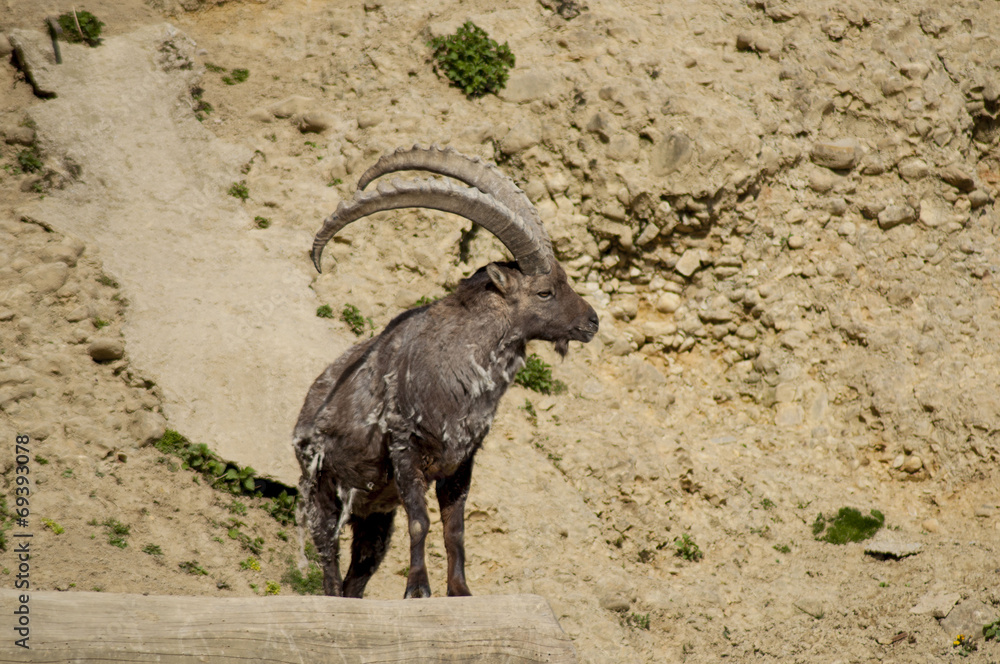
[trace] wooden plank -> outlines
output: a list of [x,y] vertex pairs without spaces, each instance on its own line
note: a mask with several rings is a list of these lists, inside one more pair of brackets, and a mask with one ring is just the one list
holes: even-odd
[[228,598],[79,592],[30,592],[28,650],[15,645],[19,592],[4,590],[0,592],[4,616],[0,652],[0,662],[290,662],[387,663],[401,662],[576,663],[576,656],[571,640],[561,629],[546,600],[536,595],[491,596],[380,601],[308,596],[285,596]]

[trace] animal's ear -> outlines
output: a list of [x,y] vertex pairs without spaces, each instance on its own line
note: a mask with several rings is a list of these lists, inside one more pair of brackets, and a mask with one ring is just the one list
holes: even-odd
[[509,287],[509,279],[498,265],[494,263],[491,263],[486,266],[486,270],[492,282],[502,295],[506,295]]

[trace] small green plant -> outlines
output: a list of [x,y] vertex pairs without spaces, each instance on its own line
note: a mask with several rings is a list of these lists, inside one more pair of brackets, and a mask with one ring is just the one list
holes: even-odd
[[230,70],[230,75],[222,77],[223,82],[228,85],[233,85],[244,82],[248,79],[250,73],[248,69],[238,68]]
[[42,171],[43,164],[35,146],[19,151],[16,157],[20,170],[25,173],[30,173]]
[[842,507],[834,518],[827,518],[820,512],[812,525],[812,531],[815,539],[835,544],[845,544],[849,542],[860,542],[873,536],[884,525],[884,515],[878,510],[871,510],[871,516],[865,516],[857,509],[846,507]]
[[786,544],[782,544],[780,545],[776,544],[772,547],[780,553],[786,554],[791,552],[790,546]]
[[276,520],[283,525],[294,525],[296,522],[295,513],[297,501],[297,495],[289,495],[287,490],[282,490],[281,493],[264,506],[264,509]]
[[982,633],[985,641],[994,640],[1000,640],[1000,618],[992,623],[983,626]]
[[425,306],[431,304],[435,302],[440,298],[436,297],[432,297],[425,295],[423,295],[415,302],[414,307],[420,307]]
[[552,379],[551,367],[535,354],[529,354],[525,361],[525,365],[515,376],[516,383],[534,391],[544,394],[563,394],[566,390],[566,385],[561,381]]
[[120,284],[114,279],[107,275],[101,274],[97,279],[98,283],[105,286],[112,288],[119,288]]
[[239,541],[244,548],[253,554],[259,556],[263,550],[264,540],[260,537],[252,538],[240,530],[241,526],[245,525],[244,523],[235,519],[231,519],[228,534],[229,538]]
[[329,304],[324,304],[317,308],[316,313],[316,317],[327,318],[333,319],[334,313],[332,308]]
[[525,398],[525,402],[521,409],[524,410],[530,423],[537,426],[537,414],[535,409],[531,401]]
[[94,48],[102,43],[101,32],[105,24],[89,12],[85,11],[63,13],[58,18],[58,22],[62,30],[64,40],[70,43],[85,43]]
[[975,652],[978,648],[974,642],[963,634],[958,634],[952,645],[959,649],[959,654],[964,657],[967,657],[970,653]]
[[200,122],[204,120],[208,115],[214,111],[214,107],[208,102],[203,99],[204,89],[197,86],[191,89],[191,95],[194,102],[193,110],[194,110],[196,119]]
[[61,476],[64,478],[69,478],[73,476],[73,469],[71,468],[67,468],[62,471]]
[[230,513],[241,515],[247,515],[247,506],[242,502],[234,498],[228,506],[227,504],[227,508]]
[[280,593],[280,586],[277,582],[268,580],[266,583],[265,592],[266,595],[276,595]]
[[333,178],[328,184],[327,186],[337,186],[343,184],[343,180],[340,178]]
[[367,318],[363,317],[359,309],[354,304],[346,304],[341,313],[342,320],[347,323],[353,333],[358,336],[363,335],[366,329],[366,323],[370,331],[374,331],[374,323],[370,317]]
[[93,321],[94,326],[98,329],[101,329],[110,325],[110,322],[106,320],[98,318],[95,318]]
[[201,567],[196,560],[192,560],[179,563],[178,567],[191,575],[209,575],[208,571]]
[[119,548],[123,549],[127,547],[127,539],[130,534],[130,526],[124,524],[117,520],[112,518],[107,518],[101,525],[105,527],[105,532],[108,538],[108,543]]
[[631,613],[625,616],[623,621],[626,626],[644,630],[649,630],[650,626],[650,613],[643,614]]
[[244,560],[240,562],[241,569],[248,570],[260,571],[261,567],[259,561],[253,557],[249,557]]
[[245,179],[232,184],[228,191],[228,194],[245,202],[249,197],[249,191]]
[[260,229],[266,229],[270,227],[271,223],[270,219],[259,215],[256,215],[254,219],[256,226]]
[[42,523],[48,528],[56,535],[62,534],[66,530],[61,526],[52,520],[47,518],[43,518]]
[[702,559],[704,554],[690,536],[686,533],[674,539],[674,544],[676,548],[676,555],[690,562],[696,562]]
[[36,455],[34,458],[35,462],[39,464],[40,465],[46,465],[50,462],[49,461],[48,459],[40,456],[41,455]]
[[511,68],[515,66],[515,58],[506,42],[500,45],[483,30],[468,20],[454,35],[432,38],[427,45],[432,48],[436,71],[442,73],[470,99],[482,96],[490,92],[496,92],[505,87]]
[[303,595],[323,595],[323,574],[321,569],[315,562],[309,561],[305,574],[298,568],[293,559],[289,556],[288,561],[288,568],[281,580],[284,584],[298,594]]
[[773,509],[776,505],[771,499],[767,498],[763,498],[758,505],[765,510],[769,510]]
[[160,546],[155,544],[150,543],[145,546],[142,550],[146,554],[154,556],[162,556],[163,552]]
[[224,67],[222,67],[210,62],[205,62],[205,66],[208,71],[215,73],[221,73],[226,71]]

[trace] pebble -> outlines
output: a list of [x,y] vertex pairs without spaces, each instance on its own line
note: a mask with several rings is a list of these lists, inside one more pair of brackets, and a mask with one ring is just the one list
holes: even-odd
[[921,597],[915,606],[910,609],[910,613],[915,614],[931,614],[934,618],[941,619],[946,618],[953,608],[961,599],[960,593],[939,593],[929,592]]
[[818,165],[835,170],[847,170],[853,168],[860,156],[860,148],[858,142],[854,139],[842,139],[835,141],[814,143],[810,155],[813,162]]
[[542,138],[542,128],[540,123],[533,118],[525,118],[515,125],[500,142],[500,151],[507,155],[511,155],[528,149],[538,144]]
[[926,162],[918,158],[912,157],[903,160],[897,165],[897,169],[901,177],[907,181],[910,182],[924,178],[929,172],[929,168]]
[[129,424],[129,432],[132,436],[138,442],[140,446],[151,444],[163,437],[166,429],[166,420],[160,414],[145,410],[138,410],[133,415]]
[[24,280],[31,285],[38,291],[42,293],[46,293],[56,291],[65,284],[69,274],[69,269],[67,265],[61,262],[56,262],[43,265],[33,268],[24,274]]
[[687,249],[675,265],[675,270],[682,275],[689,278],[701,265],[701,252],[697,249]]
[[967,173],[959,165],[953,164],[940,169],[939,176],[943,181],[963,192],[971,192],[975,187],[975,182],[972,176]]
[[88,348],[88,352],[93,360],[100,362],[111,361],[121,359],[124,355],[125,347],[122,341],[115,339],[97,339],[92,341]]
[[795,234],[788,237],[787,246],[791,249],[802,249],[805,245],[805,240],[803,236]]
[[332,114],[322,111],[310,111],[300,115],[297,124],[299,131],[303,133],[322,133],[333,127],[336,123],[336,119]]
[[675,293],[667,291],[662,293],[657,300],[655,307],[660,313],[674,313],[681,306],[681,296]]
[[916,220],[917,214],[915,210],[908,205],[889,205],[878,213],[878,224],[885,231],[901,224],[909,224]]
[[929,533],[936,534],[940,532],[941,530],[940,524],[936,518],[931,518],[924,520],[921,524],[922,529]]

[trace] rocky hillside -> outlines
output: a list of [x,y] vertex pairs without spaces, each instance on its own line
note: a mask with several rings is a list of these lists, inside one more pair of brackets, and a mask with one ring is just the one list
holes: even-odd
[[[436,142],[496,161],[533,200],[573,281],[602,317],[600,337],[560,361],[544,344],[535,348],[569,392],[543,396],[517,385],[508,394],[477,466],[468,513],[469,581],[474,593],[536,592],[549,600],[584,661],[923,661],[967,654],[998,661],[1000,646],[979,631],[1000,616],[995,567],[1000,556],[998,236],[1000,232],[1000,16],[985,3],[880,2],[532,3],[229,2],[104,0],[87,7],[108,24],[100,47],[64,45],[64,65],[51,63],[41,10],[0,9],[0,27],[21,54],[2,69],[0,116],[0,435],[12,445],[16,431],[36,440],[37,513],[62,529],[37,524],[40,588],[232,594],[294,592],[296,573],[310,573],[298,533],[267,515],[268,500],[224,495],[150,443],[169,427],[231,459],[293,484],[295,467],[287,436],[310,379],[355,338],[344,321],[316,318],[316,307],[353,305],[378,328],[423,297],[437,297],[483,263],[504,257],[501,244],[446,215],[400,210],[351,227],[328,248],[329,267],[315,276],[306,255],[313,232],[380,154],[401,145]],[[470,99],[435,72],[427,40],[452,33],[468,19],[509,46],[517,61],[501,93]],[[812,525],[846,506],[885,514],[877,544],[839,545],[814,539]],[[405,544],[401,533],[369,593],[383,599],[402,595]],[[443,549],[434,523],[430,551],[432,588],[443,589]],[[109,519],[132,527],[128,547],[109,546]],[[13,457],[4,457],[5,496],[12,496]]]

